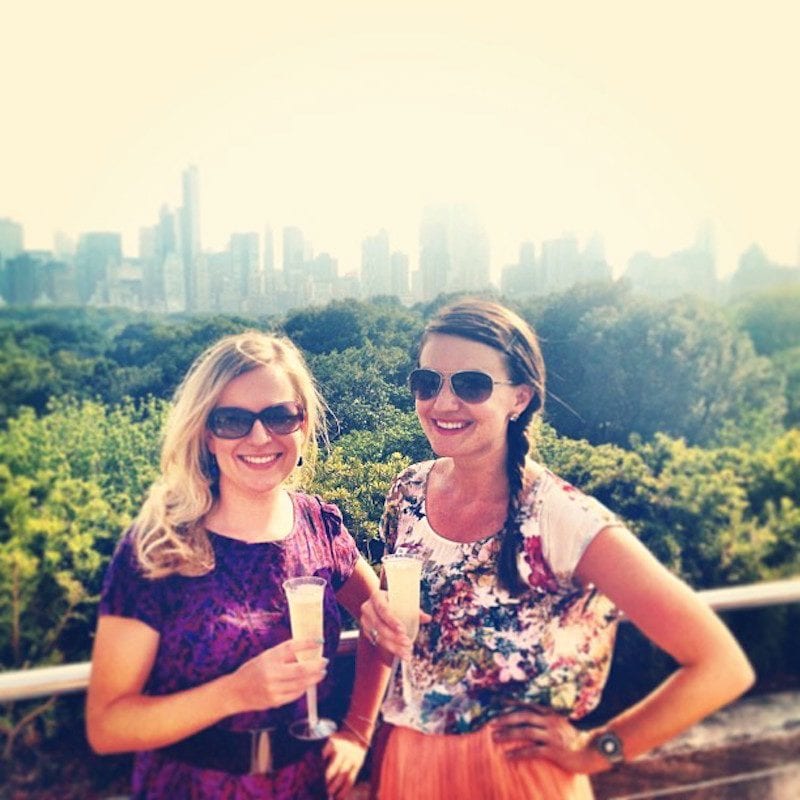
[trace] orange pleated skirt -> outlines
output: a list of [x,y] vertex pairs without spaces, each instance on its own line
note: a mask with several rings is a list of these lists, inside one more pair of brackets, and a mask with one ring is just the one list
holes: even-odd
[[456,735],[429,735],[404,727],[385,725],[379,734],[375,749],[372,773],[372,797],[378,800],[516,800],[593,800],[591,785],[587,776],[567,772],[546,759],[511,760],[506,757],[502,748],[493,742],[489,724],[475,733]]

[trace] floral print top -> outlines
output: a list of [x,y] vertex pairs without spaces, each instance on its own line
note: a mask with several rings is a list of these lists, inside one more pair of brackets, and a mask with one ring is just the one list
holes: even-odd
[[519,510],[523,545],[517,561],[521,575],[531,589],[515,598],[499,585],[495,572],[501,537],[494,535],[469,543],[456,542],[438,535],[429,525],[426,512],[426,485],[434,460],[411,466],[396,478],[387,498],[380,529],[388,552],[414,554],[422,559],[421,607],[433,617],[430,623],[421,625],[408,671],[411,687],[404,702],[399,668],[394,675],[382,710],[385,721],[424,732],[453,734],[473,732],[517,703],[539,703],[577,720],[596,707],[608,674],[618,615],[611,601],[591,586],[582,587],[572,575],[581,555],[597,533],[619,520],[605,507],[544,468],[539,479],[527,489]]

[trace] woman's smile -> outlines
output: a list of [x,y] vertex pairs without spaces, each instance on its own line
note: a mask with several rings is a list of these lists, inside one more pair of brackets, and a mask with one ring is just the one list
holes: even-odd
[[239,460],[243,461],[247,466],[255,468],[262,468],[270,466],[283,457],[283,453],[274,453],[272,454],[242,454],[238,456]]
[[465,430],[473,424],[471,421],[465,420],[448,420],[435,418],[431,418],[431,421],[437,431],[445,435],[457,434]]

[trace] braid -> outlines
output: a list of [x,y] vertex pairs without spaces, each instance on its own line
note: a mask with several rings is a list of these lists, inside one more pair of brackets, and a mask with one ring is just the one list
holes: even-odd
[[505,466],[509,488],[509,496],[506,519],[503,528],[497,566],[498,581],[513,597],[523,593],[527,587],[519,572],[517,558],[522,545],[522,535],[519,524],[519,510],[524,484],[525,466],[529,445],[526,433],[533,416],[542,412],[545,396],[545,367],[539,342],[534,331],[527,322],[511,310],[491,301],[474,298],[465,298],[441,309],[433,319],[427,324],[419,345],[418,358],[430,334],[441,334],[459,337],[486,345],[503,354],[512,384],[529,386],[533,391],[530,401],[517,420],[508,420],[506,432],[507,453]]
[[519,526],[518,508],[523,487],[525,463],[529,445],[525,432],[528,423],[533,413],[533,403],[529,405],[518,420],[509,422],[507,432],[507,447],[506,468],[509,484],[509,498],[507,515],[501,539],[501,545],[498,557],[498,578],[501,585],[513,596],[518,596],[527,588],[519,573],[517,562],[517,556],[522,544],[522,536]]

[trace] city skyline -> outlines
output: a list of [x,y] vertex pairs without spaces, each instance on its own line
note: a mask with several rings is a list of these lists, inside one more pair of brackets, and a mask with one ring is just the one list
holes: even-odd
[[222,251],[233,233],[298,226],[316,247],[336,257],[342,271],[359,269],[361,241],[385,227],[393,250],[408,253],[415,269],[422,211],[432,203],[467,203],[483,222],[491,245],[492,278],[517,260],[522,241],[543,242],[573,231],[583,242],[599,231],[616,277],[640,250],[662,256],[693,241],[700,224],[713,225],[719,275],[730,275],[743,251],[756,242],[774,262],[797,265],[800,227],[800,116],[793,98],[800,57],[793,39],[798,12],[784,2],[743,10],[713,2],[699,6],[682,1],[660,9],[627,2],[542,9],[502,1],[470,14],[450,0],[434,4],[383,2],[309,3],[292,11],[233,1],[223,15],[190,3],[107,4],[81,0],[68,7],[49,1],[14,8],[0,66],[9,78],[0,165],[0,215],[22,223],[29,249],[50,249],[58,229],[74,238],[87,231],[120,231],[126,255],[137,253],[139,228],[153,223],[163,203],[180,206],[180,178],[187,164],[196,164],[200,175],[202,248]]

